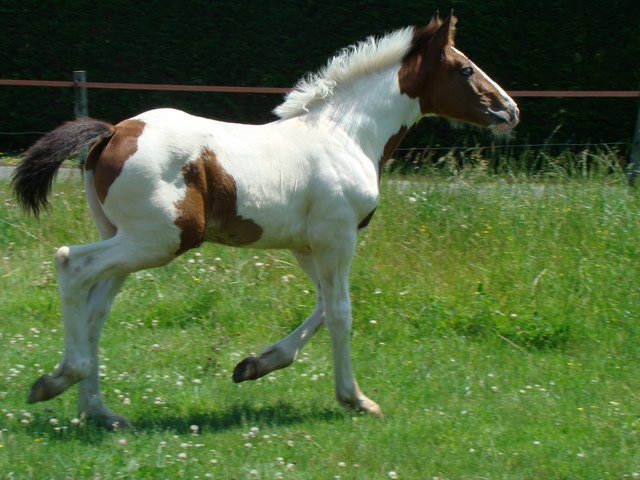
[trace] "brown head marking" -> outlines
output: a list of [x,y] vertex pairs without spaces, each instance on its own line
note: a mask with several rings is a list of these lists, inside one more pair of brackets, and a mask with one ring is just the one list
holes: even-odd
[[504,126],[508,130],[517,124],[519,112],[515,104],[498,85],[488,77],[460,51],[455,48],[454,43],[457,18],[451,15],[442,22],[436,12],[427,26],[415,29],[412,45],[404,59],[398,75],[400,90],[403,94],[419,100],[422,115],[436,114],[486,127]]
[[237,214],[237,187],[234,179],[219,163],[214,152],[205,148],[197,158],[183,166],[182,173],[186,187],[185,197],[175,205],[179,213],[174,223],[181,229],[181,242],[176,254],[178,255],[198,246],[207,239],[222,244],[237,246],[250,244],[258,240],[262,234],[262,228],[250,219],[245,219]]
[[145,125],[141,120],[130,119],[122,122],[113,127],[113,135],[94,144],[90,150],[84,165],[84,170],[93,170],[95,188],[100,202],[104,202],[110,187],[119,175],[125,163],[138,149],[138,138],[142,135]]

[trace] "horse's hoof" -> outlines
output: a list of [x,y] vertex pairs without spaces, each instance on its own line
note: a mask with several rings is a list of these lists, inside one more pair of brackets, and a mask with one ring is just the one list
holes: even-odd
[[87,415],[87,421],[92,424],[105,429],[114,431],[129,428],[133,425],[127,419],[108,410],[107,412]]
[[243,360],[235,367],[232,378],[235,383],[239,383],[248,380],[255,380],[261,377],[258,367],[260,360],[254,356],[249,356]]
[[32,385],[27,401],[29,403],[34,403],[48,400],[59,394],[54,387],[54,381],[52,375],[44,374]]
[[355,400],[344,399],[339,397],[338,398],[339,403],[349,410],[357,411],[366,413],[374,417],[381,418],[385,417],[379,405],[374,401],[363,395],[362,397]]
[[371,400],[370,400],[364,404],[361,408],[362,412],[363,411],[374,417],[381,418],[385,417],[379,405],[375,402]]
[[130,422],[125,418],[121,416],[117,415],[113,415],[105,419],[96,420],[95,423],[110,430],[117,431],[115,430],[127,429],[132,426]]

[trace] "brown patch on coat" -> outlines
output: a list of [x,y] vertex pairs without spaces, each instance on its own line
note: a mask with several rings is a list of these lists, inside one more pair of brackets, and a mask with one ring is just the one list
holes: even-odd
[[[378,180],[380,180],[382,173],[384,167],[405,136],[408,130],[408,126],[401,126],[397,132],[389,138],[384,147],[382,155],[379,161],[378,174]],[[377,206],[358,223],[358,230],[362,229],[368,226],[376,210]]]
[[367,227],[371,220],[376,210],[376,208],[374,208],[358,225],[358,230],[362,229]]
[[399,130],[393,135],[389,138],[384,147],[382,155],[379,162],[379,178],[381,175],[382,170],[390,158],[393,153],[398,147],[406,135],[408,128],[407,126],[401,126]]
[[122,122],[113,127],[113,135],[109,138],[98,141],[91,147],[84,166],[85,170],[93,170],[95,187],[99,201],[103,203],[110,187],[119,175],[125,163],[138,150],[138,139],[142,134],[145,124],[142,120],[129,119]]
[[182,173],[186,187],[185,197],[176,204],[179,213],[174,223],[181,229],[181,243],[175,255],[179,255],[190,249],[198,246],[206,240],[233,246],[247,245],[255,242],[261,237],[263,229],[252,220],[243,218],[237,214],[237,187],[234,178],[224,170],[211,150],[204,149],[199,157],[182,167]]

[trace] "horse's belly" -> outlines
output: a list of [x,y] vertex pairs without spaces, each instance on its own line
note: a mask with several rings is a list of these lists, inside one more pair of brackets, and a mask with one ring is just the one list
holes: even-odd
[[282,217],[278,222],[259,215],[252,218],[239,215],[225,223],[214,221],[207,225],[205,236],[206,241],[237,247],[288,249],[299,249],[308,246],[305,230],[300,222],[283,221]]

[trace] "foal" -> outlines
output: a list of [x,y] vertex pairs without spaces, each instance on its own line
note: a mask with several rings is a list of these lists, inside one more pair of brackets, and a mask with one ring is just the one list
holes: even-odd
[[381,416],[380,406],[362,393],[353,375],[350,352],[351,311],[348,277],[358,231],[369,223],[378,203],[380,171],[409,128],[425,115],[440,115],[490,128],[501,134],[517,125],[519,114],[515,101],[454,46],[455,16],[441,22],[437,13],[426,26],[405,28],[378,39],[370,38],[337,54],[321,71],[303,78],[275,111],[280,120],[261,126],[224,123],[169,109],[152,110],[114,125],[92,119],[74,120],[45,135],[26,152],[14,175],[13,184],[19,205],[36,216],[46,207],[54,176],[62,161],[87,146],[91,146],[83,169],[87,200],[101,239],[95,243],[60,248],[55,255],[64,330],[64,357],[55,371],[39,378],[30,389],[29,403],[51,399],[77,383],[79,388],[79,411],[105,427],[128,422],[104,406],[99,387],[98,342],[112,302],[129,273],[166,264],[182,253],[207,241],[233,246],[290,249],[317,289],[317,303],[311,315],[289,335],[264,349],[259,357],[250,356],[237,365],[232,376],[235,382],[256,379],[288,365],[323,323],[328,329],[332,345],[336,396],[342,405]]

